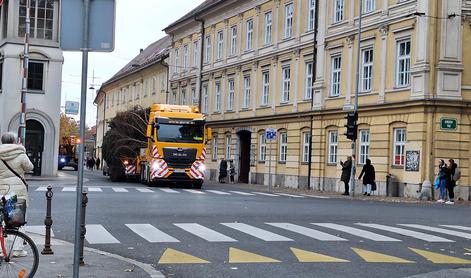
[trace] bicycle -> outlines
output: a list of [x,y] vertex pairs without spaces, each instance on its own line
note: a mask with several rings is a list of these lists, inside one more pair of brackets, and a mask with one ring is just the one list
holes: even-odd
[[39,255],[37,247],[31,238],[24,233],[20,231],[18,225],[12,225],[5,208],[6,200],[3,196],[0,201],[0,277],[5,278],[33,278],[36,272],[39,264]]

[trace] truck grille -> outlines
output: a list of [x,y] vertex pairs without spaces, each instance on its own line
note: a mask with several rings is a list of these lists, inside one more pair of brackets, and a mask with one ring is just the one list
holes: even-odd
[[194,161],[195,161],[196,157],[197,150],[195,149],[183,148],[163,148],[164,158],[167,163],[169,167],[176,168],[190,168]]

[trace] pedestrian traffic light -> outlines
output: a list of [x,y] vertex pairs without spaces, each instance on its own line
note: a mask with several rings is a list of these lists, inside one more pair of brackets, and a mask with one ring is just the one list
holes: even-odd
[[357,127],[358,113],[356,112],[349,112],[345,118],[347,119],[347,123],[348,124],[344,125],[347,129],[347,131],[345,134],[347,138],[353,141],[355,141],[357,138]]

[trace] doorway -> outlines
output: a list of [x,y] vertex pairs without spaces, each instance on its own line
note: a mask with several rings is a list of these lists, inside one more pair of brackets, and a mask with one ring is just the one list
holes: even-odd
[[34,176],[41,176],[41,172],[42,156],[44,149],[44,129],[43,125],[39,122],[35,120],[26,120],[26,137],[25,146],[27,154],[34,166],[33,173]]
[[249,183],[250,161],[250,150],[251,136],[251,132],[249,131],[241,131],[238,133],[240,145],[239,152],[239,182],[242,183]]

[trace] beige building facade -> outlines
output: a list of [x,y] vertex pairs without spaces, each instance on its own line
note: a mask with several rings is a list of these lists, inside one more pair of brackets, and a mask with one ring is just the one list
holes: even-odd
[[117,113],[125,111],[137,106],[144,108],[148,108],[154,103],[166,103],[168,96],[168,67],[167,62],[170,43],[169,37],[165,37],[149,45],[146,49],[142,49],[139,54],[109,80],[102,84],[98,92],[94,102],[97,106],[96,156],[102,160],[102,150],[103,138],[109,128],[108,122],[115,117]]
[[[465,55],[471,41],[471,1],[455,0],[363,0],[363,25],[360,44],[358,40],[359,0],[313,0],[211,1],[204,3],[164,29],[172,39],[169,59],[171,102],[184,104],[201,102],[201,109],[206,115],[215,135],[210,147],[209,178],[216,179],[220,159],[232,160],[236,167],[237,177],[240,182],[268,184],[270,171],[274,185],[301,188],[309,187],[320,190],[342,191],[340,160],[351,154],[351,142],[345,136],[346,112],[353,108],[356,85],[356,74],[359,67],[359,126],[356,157],[358,172],[368,157],[375,167],[379,195],[387,195],[387,174],[395,177],[398,195],[416,197],[424,180],[433,181],[437,171],[438,160],[453,158],[459,165],[462,175],[457,192],[459,197],[470,200],[470,171],[471,57]],[[277,129],[277,140],[272,142],[267,141],[264,134],[267,128]],[[311,165],[309,165],[309,142],[312,133]],[[314,49],[314,36],[317,29],[317,43]],[[360,54],[360,68],[357,64],[358,49]],[[357,182],[356,192],[362,191]]]

